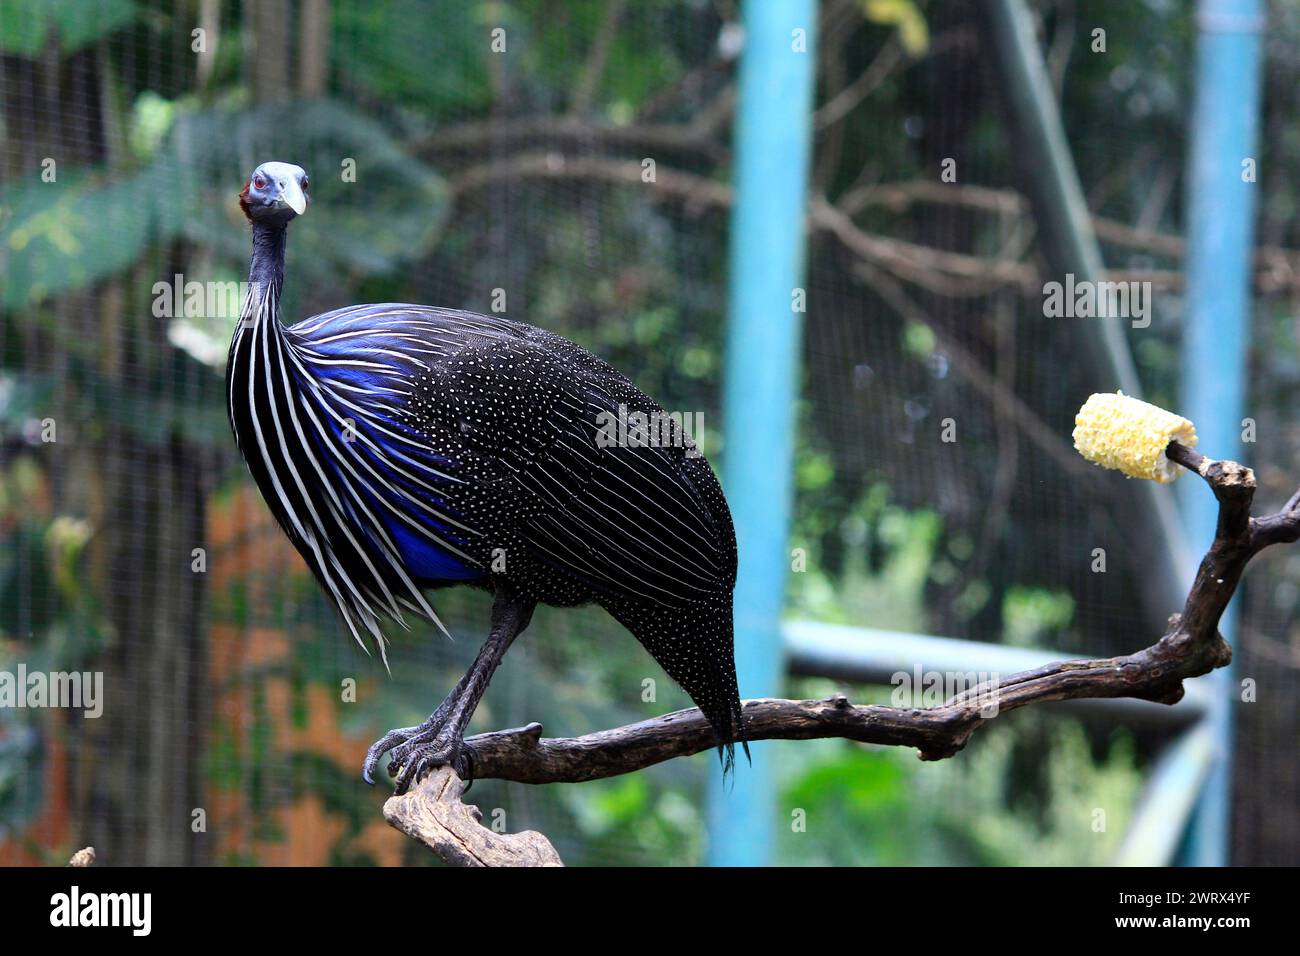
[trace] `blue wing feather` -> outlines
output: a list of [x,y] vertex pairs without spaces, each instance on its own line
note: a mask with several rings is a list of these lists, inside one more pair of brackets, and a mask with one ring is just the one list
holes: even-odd
[[403,418],[402,411],[418,374],[443,351],[420,321],[427,310],[417,306],[385,303],[322,314],[286,330],[309,371],[303,392],[334,413],[321,416],[330,430],[329,445],[351,449],[354,468],[349,470],[337,454],[323,455],[336,481],[350,483],[382,526],[382,535],[355,511],[350,516],[380,544],[384,536],[394,545],[407,571],[422,585],[463,582],[485,576],[486,571],[467,554],[475,530],[439,490],[456,482],[461,462],[433,451]]

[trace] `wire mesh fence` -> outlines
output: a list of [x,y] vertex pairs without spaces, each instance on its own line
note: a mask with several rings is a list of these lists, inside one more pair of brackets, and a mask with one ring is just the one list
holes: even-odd
[[[387,728],[418,723],[463,673],[486,630],[487,596],[457,589],[433,595],[455,643],[428,627],[392,628],[391,675],[354,645],[250,482],[227,426],[223,371],[247,267],[248,235],[234,198],[258,162],[281,158],[311,172],[313,208],[290,237],[285,322],[357,302],[412,301],[506,315],[564,334],[621,369],[667,408],[692,410],[701,447],[726,473],[720,411],[738,12],[731,2],[448,2],[87,0],[54,5],[0,2],[0,438],[0,671],[102,673],[102,717],[61,709],[0,707],[0,863],[58,863],[87,843],[108,863],[415,864],[431,857],[381,820],[385,789],[358,780],[365,747]],[[1074,411],[1089,392],[1114,390],[1082,357],[1080,322],[1045,310],[1041,254],[988,51],[966,4],[825,0],[819,9],[816,98],[794,520],[788,604],[792,616],[1103,656],[1147,645],[1158,635],[1133,527],[1115,516],[1131,485],[1086,465],[1068,443]],[[1023,711],[980,734],[956,760],[923,765],[912,754],[828,741],[776,744],[783,863],[1100,864],[1114,853],[1164,735],[1144,728]],[[1150,400],[1177,409],[1186,152],[1194,21],[1181,4],[1035,3],[1052,81],[1112,277],[1145,284],[1145,303],[1126,334]],[[1300,473],[1300,431],[1287,420],[1298,380],[1292,187],[1295,12],[1273,9],[1266,69],[1247,461],[1260,475],[1262,502],[1285,500]],[[498,673],[473,725],[479,731],[542,721],[548,735],[578,735],[690,705],[633,639],[599,609],[541,609]],[[1251,569],[1236,643],[1240,672],[1258,691],[1237,708],[1233,862],[1292,862],[1299,844],[1295,747],[1297,558],[1280,552]],[[540,787],[481,780],[469,794],[490,821],[546,833],[568,863],[692,864],[705,859],[705,786],[718,765],[708,753],[609,781]],[[830,693],[828,678],[790,678],[789,696]],[[889,700],[892,688],[853,687],[856,700]]]

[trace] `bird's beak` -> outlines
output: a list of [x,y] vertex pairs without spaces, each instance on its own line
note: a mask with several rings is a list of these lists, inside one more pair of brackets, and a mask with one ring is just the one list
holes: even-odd
[[286,204],[297,215],[302,215],[307,207],[307,200],[300,186],[296,180],[289,178],[282,185],[278,199]]

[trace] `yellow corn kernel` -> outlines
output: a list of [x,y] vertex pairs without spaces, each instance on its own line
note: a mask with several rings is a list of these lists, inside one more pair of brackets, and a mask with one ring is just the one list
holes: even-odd
[[1198,440],[1193,422],[1153,405],[1118,393],[1097,393],[1090,396],[1076,415],[1073,437],[1076,449],[1089,461],[1102,466],[1119,470],[1128,476],[1170,483],[1177,477],[1179,467],[1165,457],[1165,450],[1172,439],[1193,448]]

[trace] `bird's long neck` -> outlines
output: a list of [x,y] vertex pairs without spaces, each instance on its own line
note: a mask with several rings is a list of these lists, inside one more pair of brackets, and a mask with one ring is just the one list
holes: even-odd
[[253,243],[249,280],[250,292],[245,301],[240,328],[248,328],[263,320],[276,321],[278,314],[279,297],[283,286],[287,227],[254,223],[252,227]]
[[240,317],[233,334],[227,361],[227,385],[230,419],[242,448],[251,429],[240,427],[241,408],[251,414],[253,401],[250,380],[255,377],[253,355],[258,340],[265,333],[274,343],[285,343],[287,338],[278,319],[280,294],[284,277],[286,228],[256,224],[252,225],[253,243],[248,289],[244,297]]

